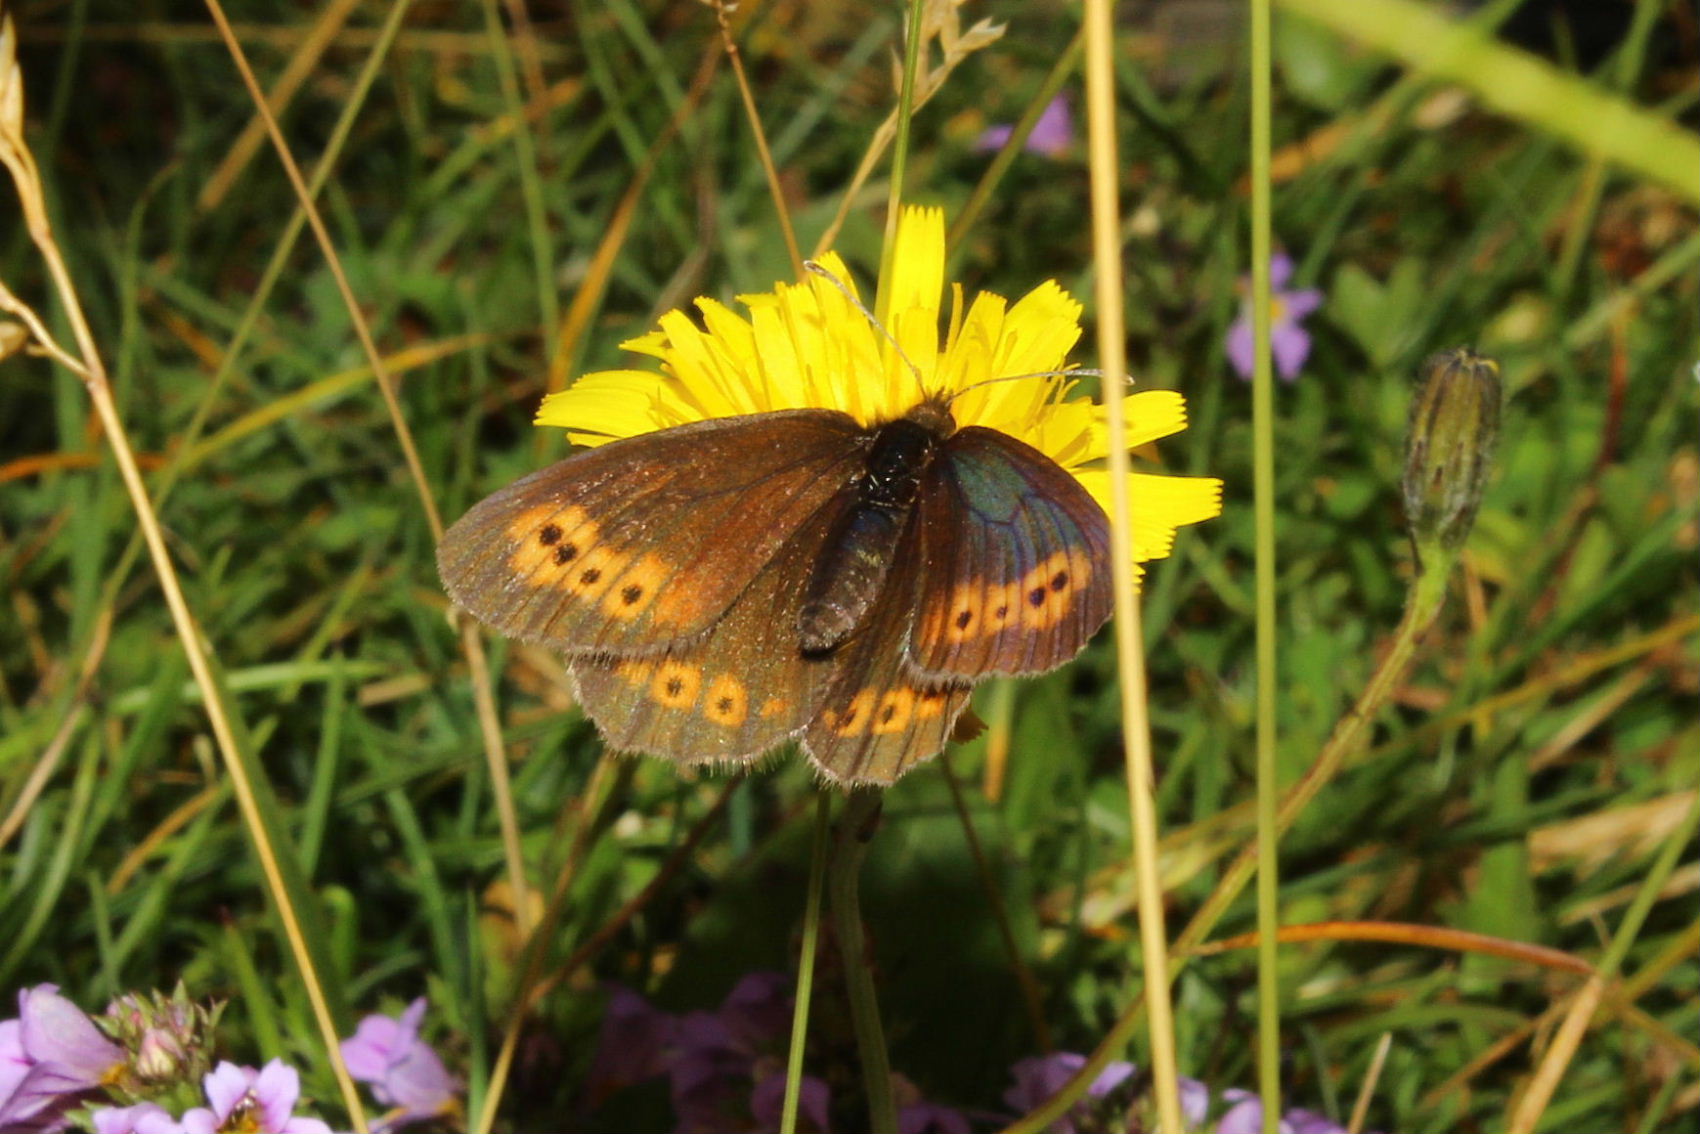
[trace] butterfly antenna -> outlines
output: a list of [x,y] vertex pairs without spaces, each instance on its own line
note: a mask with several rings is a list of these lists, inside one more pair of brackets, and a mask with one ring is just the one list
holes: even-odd
[[[1075,368],[1066,370],[1053,370],[1013,375],[1004,375],[986,379],[970,384],[952,395],[952,400],[980,387],[1001,382],[1025,380],[1034,378],[1057,377],[1069,378],[1090,376],[1104,378],[1106,372],[1093,368]],[[1131,385],[1135,382],[1131,375],[1123,375],[1124,384]]]
[[908,367],[914,376],[923,398],[928,397],[919,367],[907,356],[897,339],[871,312],[839,277],[817,261],[805,260],[802,266],[809,272],[826,280],[840,292],[893,347],[899,357]]

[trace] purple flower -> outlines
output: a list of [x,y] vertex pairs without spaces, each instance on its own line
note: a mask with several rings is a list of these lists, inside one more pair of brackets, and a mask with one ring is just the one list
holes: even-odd
[[898,1134],[972,1134],[968,1119],[959,1111],[953,1108],[921,1100],[899,1107],[897,1115]]
[[776,1055],[783,1050],[788,1036],[792,1006],[789,977],[780,973],[753,973],[742,978],[715,1012],[693,1012],[676,1021],[669,1070],[672,1098],[681,1134],[723,1131],[740,1125],[736,1117],[750,1105],[760,1057]]
[[[1222,1092],[1222,1099],[1229,1106],[1219,1119],[1216,1129],[1218,1134],[1262,1134],[1262,1100],[1256,1093],[1236,1088],[1230,1088]],[[1347,1134],[1347,1128],[1319,1113],[1301,1108],[1296,1108],[1284,1112],[1278,1124],[1279,1134]]]
[[[1057,1052],[1046,1056],[1032,1057],[1019,1061],[1010,1069],[1015,1083],[1003,1096],[1004,1102],[1021,1113],[1032,1111],[1054,1096],[1087,1062],[1085,1055],[1069,1052]],[[1134,1072],[1133,1064],[1117,1061],[1107,1065],[1087,1090],[1087,1099],[1103,1098],[1128,1079]],[[1052,1128],[1065,1134],[1075,1134],[1074,1118],[1085,1116],[1086,1107],[1084,1101],[1055,1123]]]
[[[1023,147],[1031,152],[1054,159],[1063,157],[1073,144],[1074,134],[1072,115],[1067,99],[1059,93],[1050,102],[1037,120]],[[1009,141],[1014,129],[1013,124],[996,124],[984,130],[976,141],[975,149],[982,152],[1000,149]]]
[[51,984],[43,984],[19,992],[19,1018],[0,1022],[0,1129],[57,1129],[64,1125],[62,1114],[81,1094],[115,1080],[126,1065],[125,1051],[102,1036],[88,1017]]
[[[1293,273],[1293,262],[1285,253],[1276,253],[1271,259],[1271,321],[1270,344],[1277,372],[1284,381],[1293,382],[1307,357],[1312,343],[1310,337],[1300,322],[1320,306],[1323,296],[1319,289],[1286,290],[1284,286]],[[1251,305],[1248,297],[1242,304],[1239,316],[1229,329],[1226,342],[1227,356],[1241,378],[1249,380],[1253,374],[1255,353],[1254,349]]]
[[[781,1124],[786,1081],[783,1071],[776,1068],[754,1086],[750,1099],[750,1114],[761,1129],[779,1130]],[[830,1089],[826,1082],[814,1076],[804,1075],[799,1083],[799,1118],[807,1121],[799,1124],[801,1129],[812,1129],[822,1134],[829,1132]],[[903,1128],[900,1119],[900,1134],[913,1134]]]
[[657,1009],[638,993],[617,985],[610,985],[596,1053],[588,1077],[590,1104],[593,1108],[615,1091],[664,1073],[667,1068],[665,1053],[673,1047],[677,1025],[673,1017]]
[[108,1107],[94,1110],[90,1116],[93,1123],[95,1134],[181,1134],[183,1128],[165,1109],[154,1103],[146,1102],[122,1108]]
[[385,1130],[458,1112],[461,1082],[449,1073],[435,1051],[419,1037],[419,1027],[428,1004],[422,996],[412,1002],[399,1018],[370,1014],[359,1023],[355,1036],[341,1042],[341,1053],[352,1077],[371,1085],[374,1097],[382,1104],[393,1109],[376,1126]]
[[1207,1085],[1197,1080],[1182,1076],[1177,1079],[1179,1100],[1183,1118],[1189,1129],[1198,1127],[1202,1125],[1208,1113],[1210,1104],[1210,1093]]
[[299,1072],[274,1058],[259,1070],[223,1061],[205,1077],[204,1087],[210,1107],[197,1107],[184,1114],[181,1126],[182,1134],[219,1134],[224,1131],[243,1131],[252,1134],[331,1134],[329,1126],[318,1119],[294,1116],[293,1111],[300,1095]]

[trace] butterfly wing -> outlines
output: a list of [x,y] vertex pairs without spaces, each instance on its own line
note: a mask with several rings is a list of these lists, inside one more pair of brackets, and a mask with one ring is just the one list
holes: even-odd
[[848,415],[826,410],[798,410],[710,420],[609,443],[527,476],[477,504],[447,532],[438,550],[439,571],[454,602],[507,636],[546,645],[572,655],[642,656],[700,636],[719,619],[792,535],[826,503],[859,468],[862,432]]
[[863,625],[832,655],[837,665],[822,686],[820,707],[803,729],[802,744],[815,766],[828,779],[841,784],[889,784],[914,765],[941,751],[971,693],[972,683],[948,679],[926,680],[904,660],[924,564],[919,552],[922,516],[912,514],[882,591]]
[[970,426],[950,436],[929,472],[919,503],[925,567],[909,644],[910,663],[929,679],[1043,672],[1073,658],[1108,617],[1112,606],[1108,521],[1101,507],[1074,478],[1039,451],[999,431]]
[[802,584],[850,495],[842,493],[830,501],[787,542],[704,637],[674,647],[654,658],[583,658],[572,663],[581,704],[596,723],[610,747],[685,762],[747,762],[797,733],[817,710],[822,684],[838,667],[835,656],[806,657],[799,647],[799,617],[805,590]]

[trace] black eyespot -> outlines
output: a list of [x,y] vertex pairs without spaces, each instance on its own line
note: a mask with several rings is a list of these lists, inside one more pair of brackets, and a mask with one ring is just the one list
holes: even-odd
[[1008,609],[1007,605],[1000,605],[995,612],[995,617],[1001,621],[1008,615]]
[[636,603],[642,597],[643,589],[640,585],[629,585],[622,589],[621,594],[622,601],[628,606]]
[[1036,607],[1044,605],[1046,595],[1046,591],[1044,587],[1037,587],[1029,592],[1028,598],[1031,605]]
[[962,610],[954,621],[959,629],[966,629],[973,620],[973,614],[971,610]]
[[592,567],[582,572],[580,576],[580,582],[586,585],[594,584],[600,578],[601,574],[600,569]]
[[896,705],[887,705],[881,716],[882,724],[892,720],[896,713]]
[[664,688],[668,696],[677,696],[681,691],[683,687],[683,682],[681,678],[676,677],[671,679],[666,683]]
[[716,702],[716,708],[719,713],[724,714],[729,714],[733,708],[734,702],[731,697],[724,697]]
[[558,525],[551,523],[544,526],[539,533],[539,541],[545,545],[553,545],[559,541],[563,533]]
[[579,554],[575,544],[567,543],[557,547],[554,553],[554,558],[557,564],[564,565],[572,561]]
[[1068,585],[1069,579],[1067,572],[1060,571],[1050,580],[1050,586],[1053,591],[1062,591]]

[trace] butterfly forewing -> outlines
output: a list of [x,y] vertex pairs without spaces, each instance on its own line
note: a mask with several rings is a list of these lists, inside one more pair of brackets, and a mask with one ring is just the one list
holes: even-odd
[[861,433],[851,418],[832,410],[802,410],[717,419],[610,443],[528,476],[479,503],[449,530],[439,549],[439,568],[450,597],[476,617],[511,637],[541,643],[575,656],[645,657],[699,637],[714,625],[786,542],[836,494],[859,466]]
[[968,426],[949,438],[931,469],[918,506],[925,565],[909,644],[911,664],[926,676],[975,678],[992,673],[1020,674],[1048,671],[1075,656],[1107,618],[1112,607],[1107,516],[1081,485],[1046,456],[1014,438],[989,429]]
[[799,583],[819,555],[827,532],[849,498],[836,496],[779,551],[707,635],[654,657],[580,660],[573,666],[581,702],[611,747],[686,762],[746,762],[794,735],[815,714],[823,685],[839,667],[837,655],[807,656],[798,647],[798,619],[804,592]]
[[923,679],[903,660],[923,565],[919,552],[919,516],[912,515],[883,589],[860,629],[835,652],[836,667],[822,690],[820,707],[803,732],[803,746],[820,773],[838,783],[891,783],[913,765],[940,752],[970,696],[971,682]]

